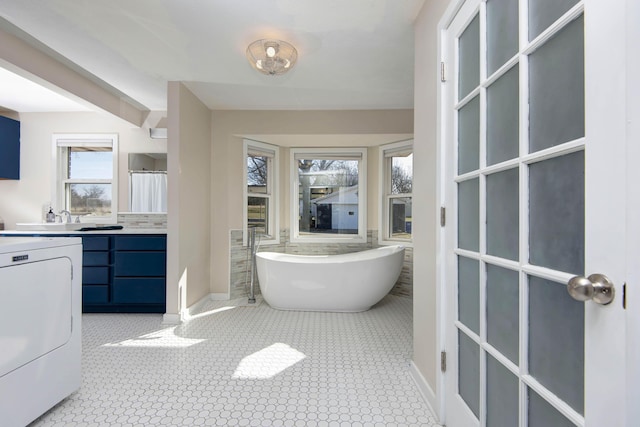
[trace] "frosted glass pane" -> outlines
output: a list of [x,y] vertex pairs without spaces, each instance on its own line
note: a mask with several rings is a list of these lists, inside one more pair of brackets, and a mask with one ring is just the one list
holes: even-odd
[[458,183],[458,248],[479,252],[479,181],[477,178]]
[[493,73],[518,52],[518,0],[488,0],[487,3],[487,70],[489,76]]
[[463,98],[467,95],[479,85],[480,77],[479,29],[479,18],[477,14],[459,38],[459,81],[458,87],[459,99]]
[[486,425],[491,427],[496,426],[518,426],[519,406],[519,383],[518,378],[494,358],[487,354],[487,360],[486,373],[487,377],[486,392],[487,420]]
[[575,425],[568,420],[559,412],[541,397],[531,389],[528,389],[529,396],[528,401],[529,405],[528,412],[528,427],[575,427]]
[[493,255],[517,261],[519,257],[519,168],[508,170],[488,175],[486,179],[486,195],[487,199],[486,210],[487,234],[487,253]]
[[458,319],[467,327],[477,334],[479,334],[479,264],[477,260],[470,259],[462,257],[458,257]]
[[492,165],[500,162],[518,157],[519,153],[519,66],[516,65],[487,88],[487,164]]
[[518,272],[487,264],[486,314],[487,320],[487,341],[515,364],[519,365],[519,281]]
[[530,80],[530,151],[533,152],[579,138],[584,136],[585,123],[584,78],[584,43],[583,18],[581,17],[570,24],[531,55],[529,64]]
[[569,154],[529,165],[530,189],[529,213],[530,229],[529,244],[530,248],[529,263],[575,274],[584,274],[584,200],[584,151]]
[[459,110],[458,115],[458,173],[461,174],[479,169],[479,148],[480,126],[480,110],[479,97],[477,96]]
[[532,40],[575,5],[580,0],[529,0],[529,40]]
[[552,392],[562,399],[580,414],[584,413],[584,303],[577,301],[569,296],[565,284],[529,276],[529,373]]
[[479,346],[462,332],[458,330],[459,358],[459,366],[458,387],[460,395],[475,415],[478,417],[479,413],[479,405],[480,383],[479,372],[480,368],[479,355]]

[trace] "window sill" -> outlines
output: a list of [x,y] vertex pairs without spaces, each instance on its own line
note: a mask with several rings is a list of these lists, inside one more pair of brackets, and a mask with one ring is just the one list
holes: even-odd
[[353,243],[362,244],[367,243],[367,238],[362,236],[342,237],[337,236],[333,237],[327,237],[305,236],[292,236],[291,243],[296,243],[300,244],[305,243],[323,243],[346,244],[355,244]]
[[413,243],[412,241],[404,240],[379,240],[378,243],[381,246],[387,246],[400,245],[406,247],[413,248]]

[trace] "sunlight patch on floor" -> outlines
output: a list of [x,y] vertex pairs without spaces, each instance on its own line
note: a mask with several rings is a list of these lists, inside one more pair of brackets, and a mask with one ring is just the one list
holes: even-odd
[[242,359],[235,371],[233,375],[233,379],[267,379],[275,376],[304,359],[306,355],[284,343],[276,343]]
[[235,309],[237,307],[235,306],[226,306],[222,307],[206,311],[192,315],[185,315],[184,321],[185,320],[186,321],[199,318],[205,317],[214,314],[220,313],[229,310]]
[[206,339],[196,339],[181,337],[175,334],[176,327],[171,327],[134,338],[112,343],[107,343],[102,346],[107,347],[120,347],[155,348],[186,348],[203,342]]

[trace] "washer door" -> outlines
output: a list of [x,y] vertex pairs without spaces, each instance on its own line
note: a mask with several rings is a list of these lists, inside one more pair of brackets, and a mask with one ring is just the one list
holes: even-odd
[[71,306],[72,299],[71,288],[71,260],[65,257],[46,260],[0,268],[0,299],[2,306],[0,314],[0,377],[63,345],[71,338],[72,319]]

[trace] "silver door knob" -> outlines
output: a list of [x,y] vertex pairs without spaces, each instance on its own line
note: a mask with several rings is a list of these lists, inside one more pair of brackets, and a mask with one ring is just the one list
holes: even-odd
[[570,279],[567,285],[567,290],[571,297],[579,301],[585,301],[592,300],[597,303],[603,305],[607,305],[613,301],[615,294],[615,290],[613,282],[605,275],[595,273],[597,274],[592,274],[586,278],[582,276],[576,276]]

